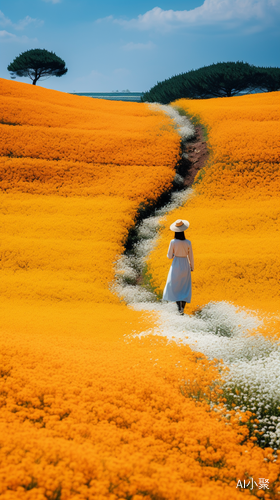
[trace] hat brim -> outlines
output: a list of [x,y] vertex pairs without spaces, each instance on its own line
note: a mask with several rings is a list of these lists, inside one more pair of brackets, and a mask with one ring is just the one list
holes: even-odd
[[189,225],[189,222],[186,220],[182,220],[183,224],[184,225],[178,226],[176,226],[176,223],[180,221],[176,221],[170,226],[170,230],[174,232],[183,232],[188,229]]

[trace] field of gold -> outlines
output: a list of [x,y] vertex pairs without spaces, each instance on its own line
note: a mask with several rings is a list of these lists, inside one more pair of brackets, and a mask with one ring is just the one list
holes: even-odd
[[[229,500],[241,497],[236,482],[252,478],[269,478],[270,491],[244,489],[244,494],[277,499],[280,492],[279,463],[272,448],[259,449],[246,426],[250,413],[239,414],[233,409],[226,420],[211,410],[211,404],[219,403],[222,391],[220,384],[224,369],[216,360],[209,361],[204,355],[158,337],[132,338],[130,334],[153,330],[157,316],[128,309],[109,289],[114,276],[114,262],[123,251],[126,238],[140,203],[151,203],[171,186],[180,149],[180,139],[170,119],[142,104],[111,102],[73,96],[20,83],[0,80],[1,115],[0,120],[1,150],[0,164],[1,248],[0,351],[0,497],[6,500],[138,500],[143,499],[157,500],[214,499]],[[210,300],[205,291],[197,303]],[[263,194],[263,203],[270,203]]]
[[193,243],[196,269],[193,275],[193,301],[189,311],[213,301],[225,300],[233,303],[237,306],[258,310],[260,314],[275,313],[279,308],[279,282],[277,278],[280,272],[279,205],[279,189],[280,185],[279,164],[279,115],[278,110],[279,92],[221,99],[197,100],[179,100],[173,104],[204,125],[207,131],[211,157],[208,165],[200,172],[195,180],[195,193],[183,207],[168,215],[156,249],[150,257],[149,265],[153,275],[153,283],[159,293],[163,290],[169,266],[166,256],[169,241],[171,237],[169,226],[173,219],[185,218],[191,223],[186,235]]

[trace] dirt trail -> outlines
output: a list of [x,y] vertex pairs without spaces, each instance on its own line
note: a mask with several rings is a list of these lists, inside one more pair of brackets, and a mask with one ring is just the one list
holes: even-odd
[[203,168],[207,161],[209,157],[209,151],[207,147],[207,143],[203,136],[203,131],[202,126],[196,126],[195,128],[196,134],[195,138],[187,142],[184,147],[183,152],[188,157],[183,157],[183,160],[185,175],[183,175],[184,179],[184,187],[190,187],[193,183],[194,179],[198,171]]

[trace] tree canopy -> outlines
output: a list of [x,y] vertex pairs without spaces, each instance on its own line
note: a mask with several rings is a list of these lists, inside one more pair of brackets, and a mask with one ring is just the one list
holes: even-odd
[[158,83],[149,91],[144,93],[141,101],[158,102],[165,104],[180,98],[200,99],[218,97],[229,97],[243,93],[249,93],[255,91],[274,91],[280,89],[280,68],[261,68],[242,62],[228,62],[224,63],[218,63],[195,70],[180,74]]
[[7,69],[9,70],[13,79],[15,76],[24,77],[29,77],[32,81],[34,86],[40,78],[47,78],[53,76],[59,77],[65,74],[68,70],[65,66],[65,62],[53,52],[48,51],[44,49],[32,49],[22,53],[14,59],[13,63],[10,63]]

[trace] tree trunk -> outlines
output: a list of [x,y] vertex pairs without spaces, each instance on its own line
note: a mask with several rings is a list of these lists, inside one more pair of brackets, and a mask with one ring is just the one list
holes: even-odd
[[37,82],[40,76],[38,76],[38,74],[37,69],[36,69],[34,78],[32,84],[35,85],[36,85]]

